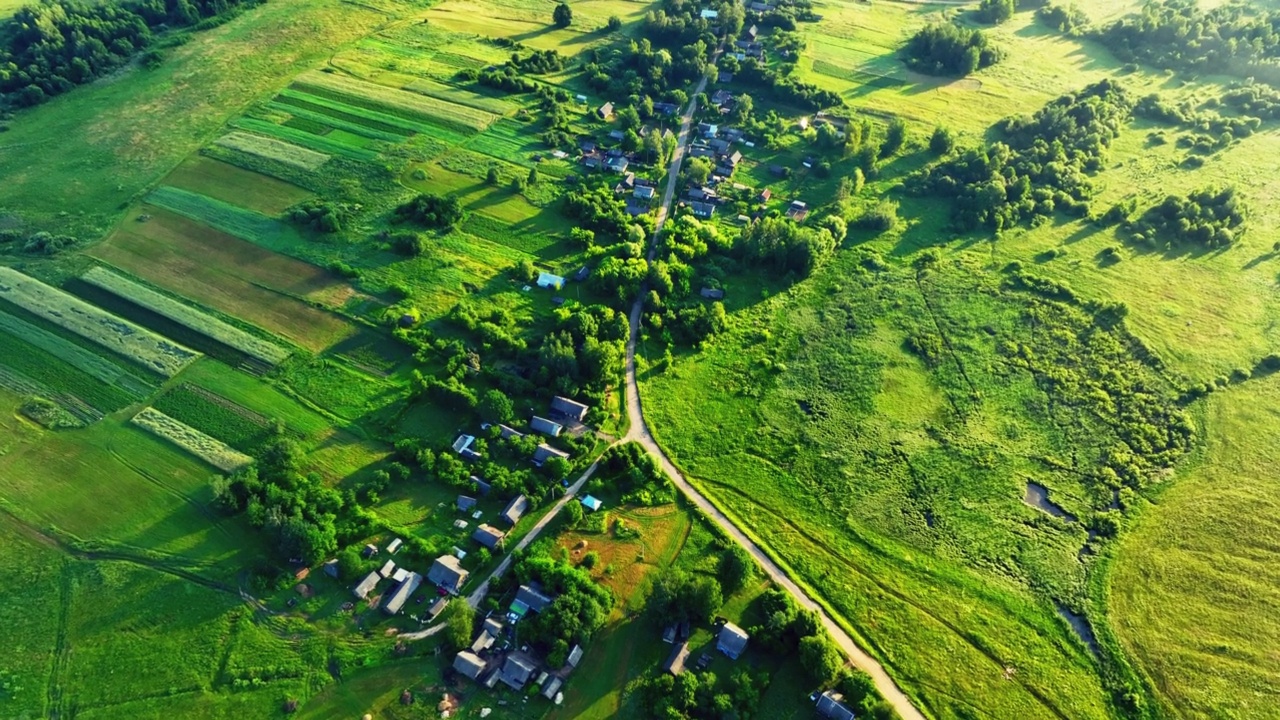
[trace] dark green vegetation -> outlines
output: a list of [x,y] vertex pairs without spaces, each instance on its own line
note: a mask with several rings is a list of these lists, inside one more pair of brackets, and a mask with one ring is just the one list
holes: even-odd
[[1235,74],[1241,76],[1276,79],[1280,64],[1280,14],[1269,8],[1237,2],[1206,9],[1194,0],[1159,0],[1145,5],[1139,13],[1118,20],[1102,29],[1097,38],[1125,62],[1134,61],[1147,63],[1164,68]]
[[964,76],[999,62],[1002,57],[1002,51],[988,40],[987,36],[981,30],[965,28],[951,23],[939,23],[923,28],[910,38],[903,50],[904,61],[911,69],[930,74]]

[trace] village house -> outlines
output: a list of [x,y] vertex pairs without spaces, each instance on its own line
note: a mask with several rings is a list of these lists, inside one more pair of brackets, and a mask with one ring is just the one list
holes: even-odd
[[383,577],[376,571],[370,573],[354,588],[353,593],[357,598],[362,600],[367,599],[369,595]]
[[690,654],[690,650],[688,640],[675,646],[662,666],[662,671],[667,672],[675,676],[681,675],[685,668],[685,664]]
[[472,533],[472,539],[484,546],[492,550],[497,548],[502,542],[505,536],[505,533],[487,524],[482,524]]
[[690,207],[695,217],[706,219],[711,218],[715,212],[715,207],[712,203],[694,201],[690,203]]
[[647,201],[651,201],[654,197],[656,192],[654,187],[650,186],[640,186],[633,189],[633,196],[637,199]]
[[594,141],[588,139],[584,139],[579,142],[579,148],[583,154],[591,154],[596,152],[597,146]]
[[608,138],[612,141],[617,142],[621,142],[625,137],[625,133],[621,130],[614,129],[608,134]]
[[586,495],[581,501],[582,506],[590,511],[594,512],[600,510],[602,506],[602,501],[592,495]]
[[441,596],[434,601],[429,608],[427,614],[427,621],[434,621],[443,611],[447,606],[450,598],[447,596]]
[[669,116],[674,115],[678,112],[679,108],[677,104],[665,102],[655,102],[653,105],[653,109],[655,113]]
[[566,667],[573,668],[577,667],[582,657],[584,652],[580,645],[575,644],[568,656],[566,662]]
[[757,197],[759,202],[763,203],[769,201],[772,196],[772,191],[768,188],[763,188],[759,193]]
[[399,538],[394,538],[387,546],[386,551],[390,554],[396,554],[402,545],[403,541]]
[[[551,399],[550,408],[553,415],[563,417],[576,422],[582,422],[585,418],[590,408],[586,405],[561,396],[556,396]],[[637,188],[637,192],[643,189],[648,189],[652,198],[653,187],[646,188]]]
[[537,447],[533,456],[532,460],[535,465],[541,467],[544,463],[552,458],[558,457],[566,460],[570,457],[568,453],[555,448],[543,443]]
[[476,489],[477,493],[483,496],[487,496],[491,490],[491,486],[485,481],[477,476],[472,475],[469,480]]
[[540,272],[536,282],[537,286],[541,288],[548,289],[560,290],[565,283],[565,278],[546,272]]
[[690,156],[695,158],[704,157],[715,157],[715,152],[713,148],[704,144],[691,144],[689,150]]
[[325,562],[323,566],[323,572],[327,575],[335,579],[339,578],[340,572],[340,565],[338,560],[335,558]]
[[[732,101],[733,99],[732,95],[729,91],[722,89],[717,89],[712,95],[710,99],[711,103],[718,106],[722,106]],[[728,75],[731,80],[732,75],[727,73],[721,73],[722,78],[727,75]],[[726,82],[728,81],[722,80],[720,82]]]
[[786,211],[786,217],[796,222],[803,222],[808,214],[807,203],[797,200],[791,202]]
[[499,516],[510,525],[515,525],[529,508],[529,500],[523,493],[512,499]]
[[854,720],[855,714],[848,706],[843,703],[843,695],[828,689],[820,695],[817,701],[817,711],[821,715],[832,720]]
[[547,700],[554,700],[555,695],[557,694],[563,685],[563,679],[559,677],[553,677],[545,684],[542,694]]
[[611,102],[607,102],[599,107],[596,112],[597,116],[602,120],[608,121],[614,116],[614,104]]
[[608,169],[614,172],[625,173],[629,165],[629,160],[623,156],[616,156],[608,159],[605,164]]
[[477,499],[463,495],[457,495],[456,505],[457,509],[462,512],[469,512],[477,505]]
[[532,585],[521,585],[518,589],[515,599],[512,604],[512,612],[521,618],[528,610],[539,614],[550,605],[553,599],[542,592],[540,587],[536,587]]
[[408,572],[407,576],[393,592],[389,600],[384,604],[383,609],[387,614],[392,615],[399,613],[407,601],[422,583],[422,578],[417,572]]
[[757,25],[753,24],[748,28],[744,31],[744,35],[751,41],[756,41],[758,38],[759,30]]
[[530,423],[530,427],[533,431],[538,432],[551,437],[559,437],[563,430],[563,425],[539,416],[532,416]]
[[427,579],[441,588],[452,593],[457,593],[465,583],[470,572],[462,568],[458,559],[452,555],[443,555],[436,559],[428,573]]
[[464,650],[458,653],[453,664],[453,669],[468,678],[474,680],[479,677],[484,670],[486,665],[485,661],[472,652]]
[[636,217],[647,214],[650,210],[649,205],[641,202],[635,198],[633,197],[627,199],[625,210],[628,215],[632,217]]
[[717,81],[720,83],[731,83],[734,78],[734,74],[730,72],[722,71],[718,73]]
[[701,297],[714,300],[720,300],[724,298],[725,294],[724,290],[706,287],[703,287],[700,292]]
[[378,572],[384,578],[390,577],[395,571],[396,565],[394,561],[388,560]]
[[717,637],[716,649],[731,659],[738,659],[747,646],[749,635],[739,627],[732,623],[725,623]]
[[534,663],[529,659],[519,654],[511,654],[507,659],[501,671],[501,681],[513,689],[518,691],[522,689],[536,670]]

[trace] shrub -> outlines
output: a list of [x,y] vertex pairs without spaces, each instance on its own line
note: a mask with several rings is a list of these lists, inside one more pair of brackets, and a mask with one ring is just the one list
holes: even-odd
[[396,208],[393,219],[401,222],[412,221],[429,228],[446,229],[455,226],[462,218],[462,209],[459,200],[453,196],[444,196],[428,193],[423,193]]
[[1000,24],[1012,18],[1016,9],[1016,0],[981,0],[976,14],[981,22],[991,24]]
[[936,127],[931,136],[929,145],[930,151],[936,155],[945,155],[951,152],[955,146],[955,141],[954,136],[950,130],[942,126]]
[[887,232],[895,228],[898,222],[898,217],[897,213],[898,207],[897,203],[887,200],[882,200],[874,206],[865,211],[856,221],[856,225],[860,228],[879,233]]

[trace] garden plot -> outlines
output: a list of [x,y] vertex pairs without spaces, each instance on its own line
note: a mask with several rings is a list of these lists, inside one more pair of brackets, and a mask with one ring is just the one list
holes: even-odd
[[291,354],[288,349],[253,335],[196,309],[101,267],[95,267],[81,276],[84,281],[110,292],[266,363],[273,365],[280,363]]
[[216,140],[214,144],[227,148],[266,159],[283,163],[302,170],[315,171],[329,159],[330,155],[305,148],[278,139],[237,131],[233,131]]
[[0,298],[98,344],[166,377],[171,377],[199,357],[200,353],[173,342],[133,323],[121,319],[68,294],[7,267],[0,267]]
[[141,397],[150,391],[151,386],[114,363],[103,358],[68,340],[6,313],[0,312],[0,332],[36,347],[54,356],[81,371],[107,384],[116,386],[137,397]]
[[[231,122],[234,127],[273,137],[324,154],[341,156],[357,160],[369,161],[377,158],[377,153],[359,145],[341,141],[341,136],[336,136],[335,129],[327,127],[315,128],[321,132],[312,132],[306,129],[288,126],[253,118],[241,118]],[[364,141],[363,137],[354,139]]]
[[311,94],[327,97],[358,106],[413,120],[432,122],[464,130],[477,131],[485,129],[498,118],[496,114],[435,98],[386,87],[346,77],[318,72],[303,73],[295,82],[294,86]]
[[185,424],[153,408],[147,407],[132,418],[133,423],[174,444],[219,469],[228,472],[232,472],[251,463],[253,459],[222,442]]
[[242,205],[251,210],[271,216],[275,216],[311,197],[311,192],[295,185],[212,158],[196,155],[185,161],[163,179],[166,184],[209,196],[222,201]]
[[155,400],[152,407],[174,419],[226,443],[236,450],[248,453],[256,452],[272,435],[270,419],[197,385],[184,383],[167,392]]

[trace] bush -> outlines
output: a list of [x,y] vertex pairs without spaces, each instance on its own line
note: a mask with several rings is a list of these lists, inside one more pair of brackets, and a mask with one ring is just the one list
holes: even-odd
[[450,229],[462,220],[462,206],[455,196],[444,196],[428,193],[423,193],[396,208],[393,218],[398,221],[412,221],[425,227],[436,229]]
[[931,136],[929,145],[930,151],[936,155],[945,155],[951,152],[955,146],[955,140],[951,131],[942,126],[936,127]]
[[1080,9],[1073,4],[1064,5],[1056,3],[1051,3],[1039,9],[1036,14],[1037,19],[1044,24],[1061,32],[1072,33],[1087,24],[1088,18]]
[[874,206],[865,211],[856,222],[857,227],[879,233],[887,232],[895,228],[898,222],[898,217],[897,213],[898,207],[897,203],[887,200],[882,200]]
[[977,13],[978,19],[982,22],[990,24],[1000,24],[1012,18],[1016,9],[1016,0],[981,0]]
[[1170,238],[1175,242],[1189,243],[1211,248],[1224,248],[1231,245],[1244,228],[1247,211],[1231,186],[1223,189],[1209,188],[1183,196],[1169,196],[1160,204],[1147,210],[1129,229],[1131,238],[1139,239]]
[[415,257],[425,254],[429,248],[427,240],[422,234],[410,231],[402,231],[391,234],[390,241],[392,250],[398,254],[408,257]]

